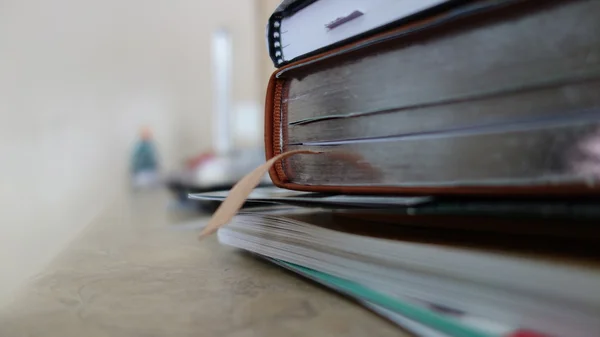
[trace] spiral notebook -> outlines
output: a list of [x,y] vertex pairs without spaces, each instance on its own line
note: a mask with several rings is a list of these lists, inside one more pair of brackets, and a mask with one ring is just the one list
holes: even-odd
[[379,222],[329,210],[282,209],[271,212],[247,212],[235,216],[229,225],[218,230],[218,238],[221,243],[330,275],[362,286],[394,299],[421,307],[436,308],[444,312],[465,313],[465,317],[475,316],[511,329],[535,331],[552,336],[579,337],[595,336],[600,329],[600,267],[595,258],[598,254],[596,242],[549,235],[540,232],[535,236],[512,233],[482,233],[467,229],[422,227],[413,221]]

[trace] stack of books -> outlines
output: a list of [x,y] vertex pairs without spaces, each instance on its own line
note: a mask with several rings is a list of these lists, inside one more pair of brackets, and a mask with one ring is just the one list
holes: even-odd
[[[419,336],[596,336],[600,326],[600,270],[598,262],[600,207],[592,200],[565,201],[560,199],[497,200],[431,198],[421,197],[389,197],[323,194],[287,191],[274,188],[259,188],[250,195],[248,204],[257,203],[258,207],[245,209],[218,231],[218,239],[222,243],[255,253],[275,263],[350,296]],[[223,201],[227,196],[227,192],[209,192],[190,196],[194,199]],[[535,334],[521,335],[525,330]]]
[[[244,210],[218,231],[219,242],[246,250],[347,295],[418,336],[598,336],[600,329],[600,229],[600,0],[535,1],[531,0],[428,1],[302,0],[283,2],[269,20],[267,34],[270,54],[277,69],[268,83],[265,117],[265,147],[267,158],[275,161],[268,174],[279,189],[258,189],[247,199],[264,206]],[[227,193],[206,193],[192,198],[223,200]],[[309,150],[284,157],[276,157],[294,150]]]

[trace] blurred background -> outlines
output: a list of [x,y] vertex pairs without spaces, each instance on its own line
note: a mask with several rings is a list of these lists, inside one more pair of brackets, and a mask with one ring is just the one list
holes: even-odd
[[0,0],[0,261],[2,277],[0,281],[0,303],[6,300],[12,291],[38,271],[55,256],[116,198],[131,191],[132,154],[142,133],[149,136],[155,148],[161,172],[166,176],[175,176],[207,157],[226,157],[231,153],[256,153],[262,149],[262,115],[265,86],[273,68],[266,51],[264,36],[267,19],[279,0],[51,0]]

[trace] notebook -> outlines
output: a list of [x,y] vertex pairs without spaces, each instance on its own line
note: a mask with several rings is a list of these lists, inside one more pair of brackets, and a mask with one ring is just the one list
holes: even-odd
[[372,35],[385,28],[400,26],[422,17],[430,16],[439,12],[468,2],[464,0],[399,0],[297,0],[295,1],[284,1],[275,11],[269,21],[267,28],[267,42],[270,56],[277,67],[327,49],[340,44],[347,43],[357,38]]
[[555,1],[523,1],[495,0],[470,3],[453,10],[369,37],[288,65],[276,71],[271,78],[267,92],[265,126],[265,142],[267,159],[290,150],[313,150],[322,154],[299,154],[280,161],[269,172],[276,186],[303,191],[374,194],[511,194],[516,195],[595,194],[598,190],[600,152],[594,147],[600,136],[600,41],[596,34],[600,29],[600,2],[591,0]]
[[[553,336],[567,336],[572,337],[595,336],[600,329],[600,270],[595,259],[597,249],[593,243],[587,244],[562,238],[545,237],[542,233],[535,239],[513,235],[482,235],[468,231],[444,230],[415,231],[414,226],[406,226],[400,221],[393,224],[338,216],[335,212],[298,209],[264,213],[250,212],[237,215],[228,226],[219,229],[218,238],[221,243],[330,275],[362,286],[401,302],[420,307],[436,308],[442,312],[466,313],[496,322],[502,326],[535,331]],[[549,249],[547,244],[552,241],[562,243]],[[581,251],[586,245],[590,251]],[[371,302],[374,298],[362,298]],[[524,245],[515,244],[524,240]]]
[[[455,217],[500,217],[512,219],[522,218],[528,221],[535,219],[542,219],[558,223],[565,220],[573,222],[586,222],[593,224],[600,219],[600,199],[596,198],[511,198],[502,197],[488,198],[446,198],[426,196],[405,196],[345,195],[305,192],[288,190],[270,186],[255,188],[247,197],[246,204],[250,205],[263,206],[267,204],[274,204],[321,208],[348,209],[358,209],[354,214],[359,214],[362,209],[370,209],[369,216],[373,216],[373,210],[377,209],[379,218],[383,221],[385,216],[398,215],[410,215]],[[192,193],[187,196],[193,200],[223,202],[232,191],[229,190]],[[590,229],[598,227],[592,224]],[[544,226],[549,226],[547,221]]]
[[[388,196],[367,196],[345,195],[335,195],[305,192],[292,191],[273,187],[257,187],[248,196],[246,203],[259,203],[284,204],[311,207],[355,208],[393,208],[413,206],[430,202],[433,198],[425,196],[414,197]],[[224,201],[230,193],[230,189],[229,190],[213,191],[201,193],[195,193],[189,194],[189,198],[193,200]]]
[[544,337],[547,335],[517,327],[504,324],[479,316],[429,303],[412,303],[408,301],[403,301],[355,282],[350,281],[316,270],[272,258],[261,256],[268,261],[341,293],[355,300],[360,304],[394,323],[418,337],[450,337],[454,336],[467,337]]

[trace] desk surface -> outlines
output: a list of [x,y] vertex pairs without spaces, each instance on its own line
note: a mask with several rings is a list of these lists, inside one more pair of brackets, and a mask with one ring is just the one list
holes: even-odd
[[118,202],[98,218],[60,255],[17,296],[15,301],[0,311],[0,336],[7,336],[93,337],[108,336],[306,336],[403,336],[403,332],[391,324],[356,304],[325,289],[242,252],[218,244],[214,237],[201,242],[196,241],[197,230],[191,221],[166,210],[167,197],[159,193],[143,194]]

